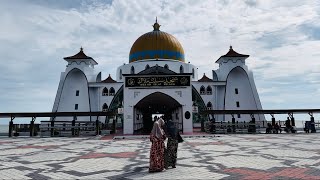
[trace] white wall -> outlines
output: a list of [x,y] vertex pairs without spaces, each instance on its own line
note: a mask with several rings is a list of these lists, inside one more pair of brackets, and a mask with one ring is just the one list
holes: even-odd
[[[87,79],[84,73],[80,70],[76,68],[68,72],[64,81],[59,102],[57,111],[60,112],[74,112],[79,111],[81,112],[90,111],[90,102],[88,88],[88,84]],[[71,120],[74,118],[72,117],[57,117],[56,120]],[[90,117],[78,117],[77,120],[81,120],[90,121]],[[78,104],[78,110],[75,110],[75,104]],[[76,96],[76,91],[79,90],[79,96]]]
[[[227,78],[226,94],[225,99],[225,109],[230,110],[228,109],[234,110],[232,109],[238,110],[236,109],[243,110],[253,110],[258,109],[249,79],[249,78],[245,70],[241,67],[235,67],[229,74]],[[235,117],[236,121],[249,121],[251,120],[250,115],[242,115],[239,119],[236,114]],[[231,115],[226,115],[226,121],[230,121],[231,123]],[[236,88],[238,89],[238,94],[234,93]],[[236,102],[239,102],[240,107],[237,107]]]

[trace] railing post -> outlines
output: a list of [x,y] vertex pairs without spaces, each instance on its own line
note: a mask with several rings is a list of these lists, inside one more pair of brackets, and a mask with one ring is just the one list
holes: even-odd
[[13,120],[11,117],[11,121],[9,123],[9,132],[8,137],[12,137],[13,124]]
[[75,115],[72,121],[72,130],[71,128],[72,132],[72,136],[75,136],[75,130],[74,126],[75,128],[76,117]]
[[310,122],[311,126],[311,133],[316,133],[315,125],[315,121],[313,116],[311,116],[310,118],[311,124]]
[[236,132],[235,119],[233,113],[232,115],[232,132],[235,133]]
[[30,122],[30,137],[33,137],[34,135],[34,122],[36,118],[37,117],[32,117],[32,120]]
[[55,136],[54,135],[54,120],[52,119],[50,123],[51,123],[51,137]]
[[276,121],[273,115],[272,120],[272,124],[273,128],[275,125],[275,121]]
[[100,135],[99,121],[98,117],[100,116],[97,116],[96,123],[96,135]]

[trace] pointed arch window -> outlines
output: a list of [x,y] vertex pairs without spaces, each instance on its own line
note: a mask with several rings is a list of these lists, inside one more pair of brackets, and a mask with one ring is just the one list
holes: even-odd
[[184,73],[184,69],[182,65],[180,67],[180,73]]
[[200,88],[200,95],[205,95],[206,94],[205,89],[204,85],[203,87],[202,85]]
[[169,67],[166,63],[164,66],[165,69],[169,69]]
[[130,70],[131,74],[135,74],[135,71],[134,66],[131,66],[131,72]]
[[112,86],[109,91],[109,96],[114,96],[115,94],[115,90]]
[[192,72],[192,78],[195,78],[195,72],[193,67]]
[[122,79],[122,69],[120,69],[119,74],[119,78]]
[[108,89],[105,87],[102,92],[102,96],[108,96]]
[[145,67],[145,69],[149,69],[151,67],[147,64]]
[[105,102],[102,107],[102,111],[105,112],[109,111],[108,110],[108,106]]
[[210,102],[207,103],[207,108],[208,110],[212,110],[212,103]]
[[210,95],[212,94],[212,90],[211,86],[208,86],[206,90],[207,90],[207,94]]

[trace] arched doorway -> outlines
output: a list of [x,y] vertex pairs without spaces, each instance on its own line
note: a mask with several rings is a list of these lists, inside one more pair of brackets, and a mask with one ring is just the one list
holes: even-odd
[[170,119],[172,119],[174,123],[175,123],[177,128],[182,129],[182,106],[180,103],[170,96],[166,94],[160,92],[156,92],[147,96],[142,99],[134,106],[135,112],[134,127],[135,125],[135,133],[139,133],[146,134],[150,133],[151,129],[152,129],[153,123],[152,115],[155,114],[163,114],[165,119],[165,120]]

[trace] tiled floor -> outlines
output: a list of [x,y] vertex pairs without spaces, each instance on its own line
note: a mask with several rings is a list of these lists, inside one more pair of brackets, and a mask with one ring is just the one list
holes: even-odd
[[320,141],[319,134],[270,134],[242,135],[222,135],[218,137],[186,138],[184,142],[179,144],[177,168],[158,173],[148,173],[150,143],[148,139],[122,140],[115,140],[97,137],[83,138],[0,138],[0,179],[309,179],[320,179]]

